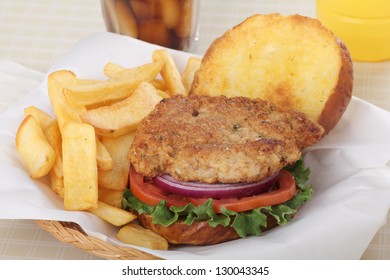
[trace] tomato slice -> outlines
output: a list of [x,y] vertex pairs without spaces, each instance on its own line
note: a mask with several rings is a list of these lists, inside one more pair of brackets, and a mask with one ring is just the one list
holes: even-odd
[[[213,208],[216,213],[221,213],[221,207],[238,212],[242,212],[261,207],[276,205],[284,202],[290,199],[295,196],[297,191],[295,182],[294,178],[292,174],[285,170],[281,170],[278,177],[279,188],[275,190],[257,195],[253,196],[237,198],[221,199],[213,199]],[[208,199],[202,198],[188,198],[194,205],[199,205],[205,202]]]
[[161,200],[165,200],[168,207],[173,206],[171,205],[178,206],[184,206],[189,203],[191,203],[187,197],[183,197],[175,194],[169,193],[159,188],[153,184],[145,181],[143,175],[139,173],[132,167],[130,169],[130,189],[134,196],[143,202],[149,205],[154,206],[158,204]]
[[[297,191],[294,177],[287,170],[281,170],[278,177],[279,188],[275,190],[257,195],[253,196],[237,198],[213,199],[213,208],[216,213],[220,213],[222,207],[237,212],[241,212],[250,210],[261,207],[270,206],[282,203],[290,199],[295,196]],[[161,200],[165,200],[167,207],[174,206],[184,206],[190,202],[196,206],[203,204],[208,198],[196,198],[186,197],[166,192],[151,183],[145,181],[143,175],[139,173],[131,166],[130,173],[130,189],[134,196],[146,204],[153,206],[158,204]]]

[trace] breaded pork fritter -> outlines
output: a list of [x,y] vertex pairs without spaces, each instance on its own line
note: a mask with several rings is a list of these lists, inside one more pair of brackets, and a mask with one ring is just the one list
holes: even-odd
[[323,130],[321,126],[310,120],[303,114],[296,111],[277,108],[274,104],[264,100],[239,97],[228,98],[224,96],[211,97],[207,96],[186,96],[177,95],[163,100],[156,106],[153,112],[140,123],[137,129],[135,139],[129,151],[129,160],[137,171],[148,177],[164,174],[169,174],[177,180],[186,181],[198,181],[208,183],[220,182],[224,183],[251,182],[257,181],[273,174],[285,166],[296,162],[301,156],[301,150],[317,142],[321,137]]

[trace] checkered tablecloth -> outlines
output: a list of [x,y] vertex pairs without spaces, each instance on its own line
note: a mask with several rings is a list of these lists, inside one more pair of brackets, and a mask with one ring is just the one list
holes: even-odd
[[[14,79],[16,84],[25,81],[22,86],[15,87],[14,95],[10,96],[0,87],[0,102],[3,109],[17,98],[24,95],[39,84],[43,75],[59,56],[63,54],[79,40],[91,34],[105,30],[99,0],[69,0],[65,1],[57,0],[42,0],[38,1],[18,0],[0,0],[0,61],[2,66],[17,64],[25,70],[28,75],[24,77],[0,68],[1,77],[10,82]],[[255,13],[269,13],[278,12],[284,14],[293,14],[297,13],[315,17],[315,0],[293,0],[289,1],[281,0],[250,0],[245,1],[233,0],[203,0],[201,4],[199,26],[199,41],[195,52],[203,54],[212,40],[219,36],[227,29],[240,22],[248,16]],[[37,227],[33,221],[21,220],[0,220],[0,259],[98,259],[93,256],[56,240],[53,236]],[[362,98],[385,109],[390,110],[390,61],[378,63],[355,63],[355,72],[354,95]],[[388,216],[387,224],[378,232],[362,257],[364,259],[390,259],[390,216]]]

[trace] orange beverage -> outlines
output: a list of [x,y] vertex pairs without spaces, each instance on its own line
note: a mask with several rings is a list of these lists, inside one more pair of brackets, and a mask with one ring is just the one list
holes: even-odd
[[316,0],[316,10],[317,16],[322,23],[339,37],[346,45],[350,51],[353,60],[358,61],[380,61],[390,59],[390,0],[385,0]]

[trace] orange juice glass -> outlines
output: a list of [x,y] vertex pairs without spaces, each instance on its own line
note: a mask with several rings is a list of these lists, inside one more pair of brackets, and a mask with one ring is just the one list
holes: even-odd
[[390,0],[385,0],[316,0],[316,11],[318,19],[339,38],[343,41],[348,48],[354,61],[380,61],[390,59]]

